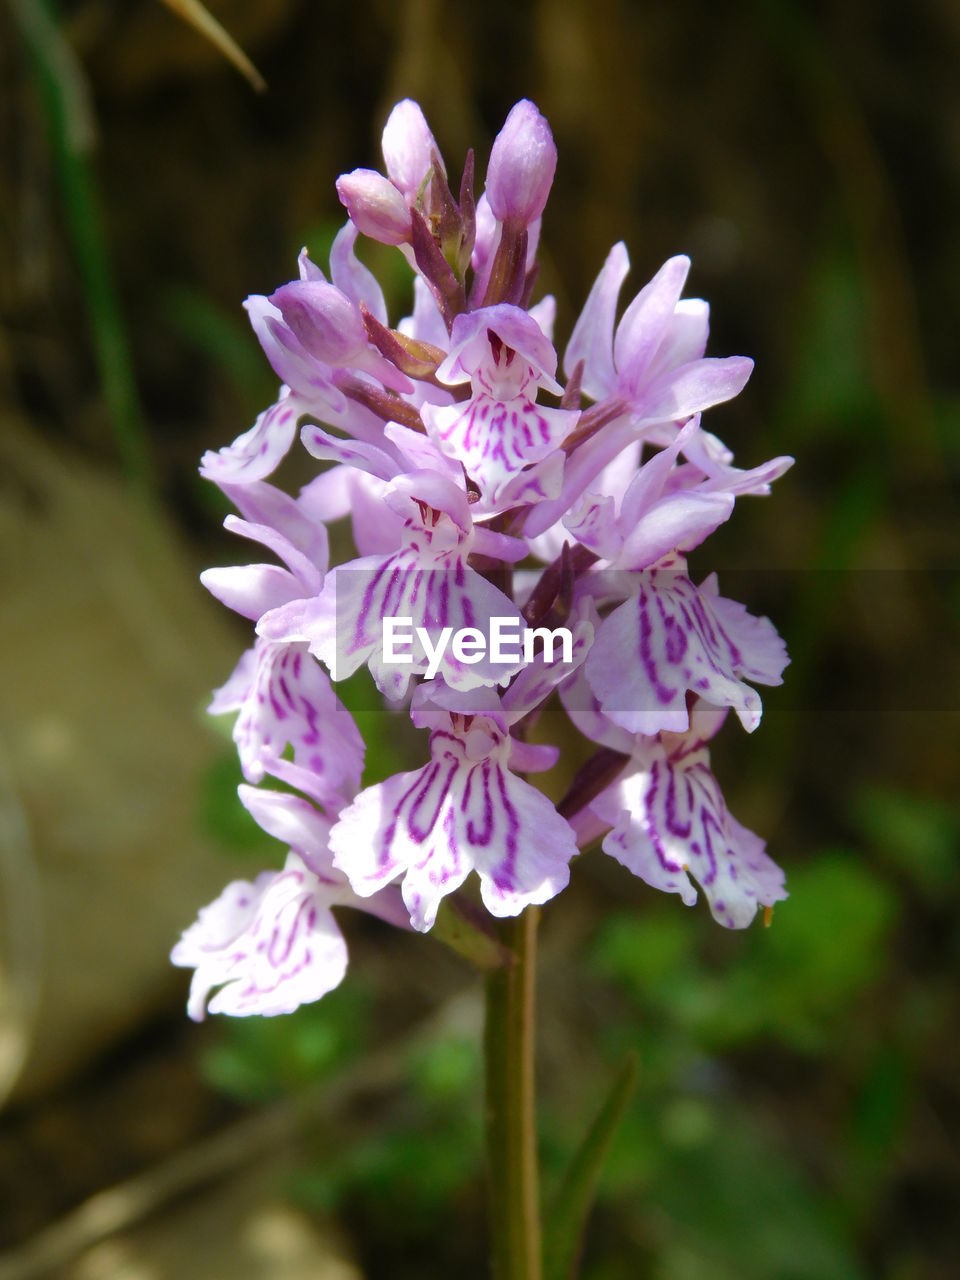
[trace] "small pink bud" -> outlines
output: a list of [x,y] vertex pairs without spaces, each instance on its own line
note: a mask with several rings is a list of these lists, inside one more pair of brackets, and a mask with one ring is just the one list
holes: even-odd
[[351,301],[336,287],[323,281],[294,281],[281,287],[271,295],[270,302],[280,310],[284,321],[305,349],[312,355],[330,366],[340,366],[364,350],[367,344],[366,331],[361,314]]
[[359,232],[382,243],[396,245],[406,242],[410,237],[410,213],[404,196],[392,182],[377,172],[367,169],[357,169],[338,178],[336,185],[340,201],[346,208],[351,220]]
[[410,99],[404,99],[393,108],[383,130],[382,149],[388,177],[410,202],[415,199],[433,162],[435,154],[439,158],[436,142],[419,105]]
[[492,147],[486,178],[486,194],[491,208],[498,221],[513,220],[527,226],[542,215],[552,184],[557,162],[557,151],[548,122],[533,103],[524,98],[512,108]]

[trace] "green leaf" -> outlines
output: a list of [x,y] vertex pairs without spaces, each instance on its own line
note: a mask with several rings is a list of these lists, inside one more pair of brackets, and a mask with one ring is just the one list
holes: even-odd
[[637,1055],[629,1054],[610,1091],[570,1165],[547,1218],[545,1240],[545,1280],[571,1280],[575,1275],[585,1225],[595,1197],[598,1179],[617,1130],[635,1088],[637,1075]]

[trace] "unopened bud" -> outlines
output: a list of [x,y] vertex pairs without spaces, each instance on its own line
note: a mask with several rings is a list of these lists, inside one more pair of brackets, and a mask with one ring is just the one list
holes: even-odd
[[385,125],[382,137],[382,150],[388,176],[409,203],[415,200],[431,168],[438,163],[441,174],[446,174],[439,156],[436,144],[419,104],[406,98],[394,107]]
[[276,290],[269,300],[280,310],[285,322],[307,352],[330,366],[341,366],[366,347],[366,331],[360,312],[348,298],[336,287],[323,281],[293,281]]
[[341,176],[336,183],[339,198],[359,232],[381,243],[396,245],[409,241],[410,236],[410,212],[404,196],[392,182],[377,172],[367,169],[358,169]]
[[513,107],[492,147],[486,180],[486,193],[491,209],[501,223],[510,220],[527,226],[542,214],[552,185],[557,161],[556,147],[547,121],[532,102],[524,98]]

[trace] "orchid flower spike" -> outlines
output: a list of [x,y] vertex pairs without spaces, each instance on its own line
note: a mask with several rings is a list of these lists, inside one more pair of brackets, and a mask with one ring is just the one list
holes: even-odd
[[[474,191],[474,154],[467,151],[457,192],[421,106],[407,99],[393,107],[382,134],[383,171],[356,169],[336,182],[347,217],[323,268],[302,251],[294,278],[245,304],[251,324],[278,381],[275,401],[233,443],[204,456],[201,469],[236,509],[225,526],[255,550],[250,563],[209,568],[201,577],[211,594],[250,623],[250,643],[209,707],[230,716],[244,779],[240,800],[287,851],[257,877],[234,881],[189,927],[173,951],[174,963],[194,969],[189,1013],[278,1014],[320,997],[344,979],[348,953],[333,910],[352,906],[398,927],[428,932],[443,911],[465,906],[501,921],[548,902],[568,886],[573,857],[594,844],[635,873],[643,890],[675,894],[689,907],[701,891],[716,922],[738,929],[785,896],[784,878],[760,839],[731,816],[709,762],[725,717],[752,734],[762,719],[759,686],[778,686],[789,658],[773,624],[722,593],[716,575],[692,578],[685,557],[735,514],[737,499],[767,494],[793,461],[783,456],[741,467],[712,430],[712,409],[742,391],[753,367],[748,357],[707,355],[709,306],[684,292],[692,263],[681,253],[669,258],[620,311],[629,260],[623,243],[611,248],[558,359],[553,298],[536,296],[538,245],[557,165],[557,148],[545,116],[527,99],[515,104],[492,145],[483,191]],[[346,680],[423,733],[410,768],[364,782],[365,745]],[[390,316],[382,288],[355,250],[359,235],[399,248],[415,274],[407,315]],[[555,780],[537,783],[575,749],[588,758],[559,804]],[[271,477],[294,448],[305,484],[289,495]]]

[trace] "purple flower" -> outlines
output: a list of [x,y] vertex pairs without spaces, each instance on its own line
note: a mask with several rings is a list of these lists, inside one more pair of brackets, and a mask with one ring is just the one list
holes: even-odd
[[761,698],[745,681],[778,686],[788,659],[785,646],[768,619],[754,617],[739,603],[719,596],[714,574],[697,588],[686,575],[682,560],[674,560],[667,566],[628,575],[633,594],[603,620],[585,665],[586,678],[610,720],[635,733],[686,732],[689,722],[686,695],[689,691],[719,707],[733,707],[746,730],[752,731],[760,724]]
[[[402,926],[405,920],[391,891],[374,902],[360,903],[332,864],[328,847],[330,821],[306,801],[294,796],[241,786],[238,794],[263,829],[292,846],[282,871],[261,873],[254,882],[233,881],[213,903],[200,911],[197,921],[186,930],[170,956],[175,965],[194,968],[188,1008],[191,1018],[202,1020],[206,1011],[241,1016],[289,1013],[302,1004],[315,1001],[340,984],[347,967],[347,948],[330,908],[335,905],[359,906]],[[220,989],[208,1000],[215,986]]]
[[412,228],[411,209],[421,206],[426,199],[429,213],[429,195],[427,185],[436,161],[440,173],[445,179],[445,171],[433,136],[418,104],[406,98],[391,110],[382,135],[382,149],[388,178],[370,169],[358,169],[337,179],[338,194],[357,230],[375,240],[392,245],[406,244],[411,240]]
[[229,681],[216,692],[209,711],[215,714],[237,712],[233,732],[245,778],[259,784],[267,773],[324,804],[340,804],[356,792],[362,774],[365,746],[353,718],[335,695],[328,677],[303,644],[282,644],[259,638],[255,646],[244,654]]
[[618,295],[630,267],[626,248],[621,242],[612,248],[576,324],[563,360],[568,374],[580,360],[584,360],[583,391],[597,402],[618,395],[629,402],[635,415],[649,421],[680,420],[739,393],[752,371],[753,361],[741,356],[721,360],[703,359],[708,333],[709,307],[701,299],[680,300],[691,262],[683,254],[670,259],[629,304],[614,332]]
[[[577,322],[563,358],[568,376],[582,364],[582,391],[596,401],[595,418],[607,424],[573,453],[567,466],[561,495],[533,512],[525,528],[529,535],[541,534],[570,508],[613,460],[639,438],[666,445],[673,436],[668,424],[678,424],[738,394],[750,376],[754,363],[746,357],[704,358],[708,329],[708,306],[699,299],[679,299],[691,263],[684,255],[670,259],[630,304],[617,326],[616,321],[617,299],[630,265],[623,243],[612,248]],[[705,443],[707,456],[714,451],[727,463],[731,456],[713,439]]]
[[[384,650],[383,618],[408,619],[411,632],[423,628],[438,645],[442,634],[469,627],[489,630],[492,618],[513,618],[520,626],[521,618],[513,602],[466,563],[477,541],[465,494],[443,475],[426,471],[400,477],[384,490],[383,500],[388,510],[401,516],[397,533],[400,545],[390,555],[368,556],[335,568],[328,576],[318,597],[266,614],[259,626],[260,633],[276,640],[303,640],[328,668],[334,680],[342,680],[367,663],[380,689],[394,700],[403,696],[413,675],[424,675],[430,667],[430,653],[413,650],[408,664],[391,660]],[[461,663],[450,648],[445,648],[438,670],[449,685],[464,689],[499,683],[515,673],[521,664],[495,666],[489,658],[470,664]],[[487,542],[491,550],[499,543]]]
[[[175,965],[194,968],[187,1011],[194,1020],[202,1021],[205,1011],[237,1015],[289,1013],[301,1005],[318,999],[341,983],[347,968],[347,947],[330,910],[329,890],[295,853],[290,853],[282,871],[261,873],[254,882],[233,881],[214,902],[202,910],[196,922],[188,928],[170,956]],[[208,1000],[215,987],[220,989]]]
[[436,158],[441,172],[445,173],[437,145],[419,104],[406,98],[394,106],[385,125],[382,136],[382,148],[385,164],[390,180],[409,202],[414,202],[420,194]]
[[589,738],[630,756],[619,778],[590,802],[589,809],[604,834],[602,849],[655,889],[678,894],[689,907],[698,899],[690,876],[702,887],[714,918],[727,928],[744,928],[751,923],[759,906],[770,907],[787,897],[782,870],[766,855],[764,841],[740,824],[727,810],[718,782],[710,770],[708,743],[717,733],[728,713],[697,699],[686,733],[662,733],[657,738],[634,736],[605,719],[597,704],[585,701],[582,677],[576,690],[569,684],[563,696],[570,716]]
[[[451,387],[470,381],[472,394],[469,400],[448,406],[424,405],[421,412],[432,439],[447,456],[460,460],[488,508],[500,506],[505,495],[515,501],[519,472],[552,456],[579,420],[579,411],[544,407],[535,403],[539,388],[558,394],[561,390],[555,379],[557,355],[534,318],[518,307],[502,304],[456,317],[447,357],[437,370],[437,379]],[[563,458],[558,456],[553,470],[558,491]]]
[[[413,384],[361,338],[364,327],[359,308],[362,303],[378,320],[387,318],[381,289],[368,269],[357,260],[354,251],[357,230],[349,223],[337,234],[329,256],[333,285],[327,285],[322,273],[302,250],[299,261],[300,280],[277,292],[309,345],[305,345],[273,300],[255,294],[244,303],[256,336],[282,385],[277,402],[258,417],[255,425],[219,452],[207,452],[202,459],[201,474],[219,484],[247,484],[269,476],[290,450],[300,418],[308,414],[362,439],[378,435],[378,419],[362,404],[350,399],[337,384],[347,370],[334,361],[350,350],[351,368],[371,379],[386,379],[385,386],[395,393],[411,392]],[[304,285],[309,291],[298,300],[296,293],[284,292]],[[345,326],[347,340],[337,337],[337,325]],[[316,300],[312,309],[305,304],[309,296]]]
[[204,570],[200,580],[221,602],[250,619],[257,620],[266,612],[293,599],[317,593],[322,585],[329,555],[326,529],[309,518],[295,500],[269,484],[255,481],[247,485],[220,485],[247,518],[228,515],[223,522],[225,528],[263,546],[283,561],[283,566],[267,563]]
[[402,894],[414,928],[424,931],[432,927],[442,898],[457,889],[474,869],[479,875],[482,900],[493,916],[517,916],[527,905],[544,903],[566,886],[569,876],[568,863],[577,850],[574,833],[543,793],[510,772],[511,741],[502,718],[443,713],[435,718],[430,740],[431,762],[419,770],[395,776],[364,791],[342,813],[329,838],[335,865],[347,876],[355,892],[363,897],[402,877]]

